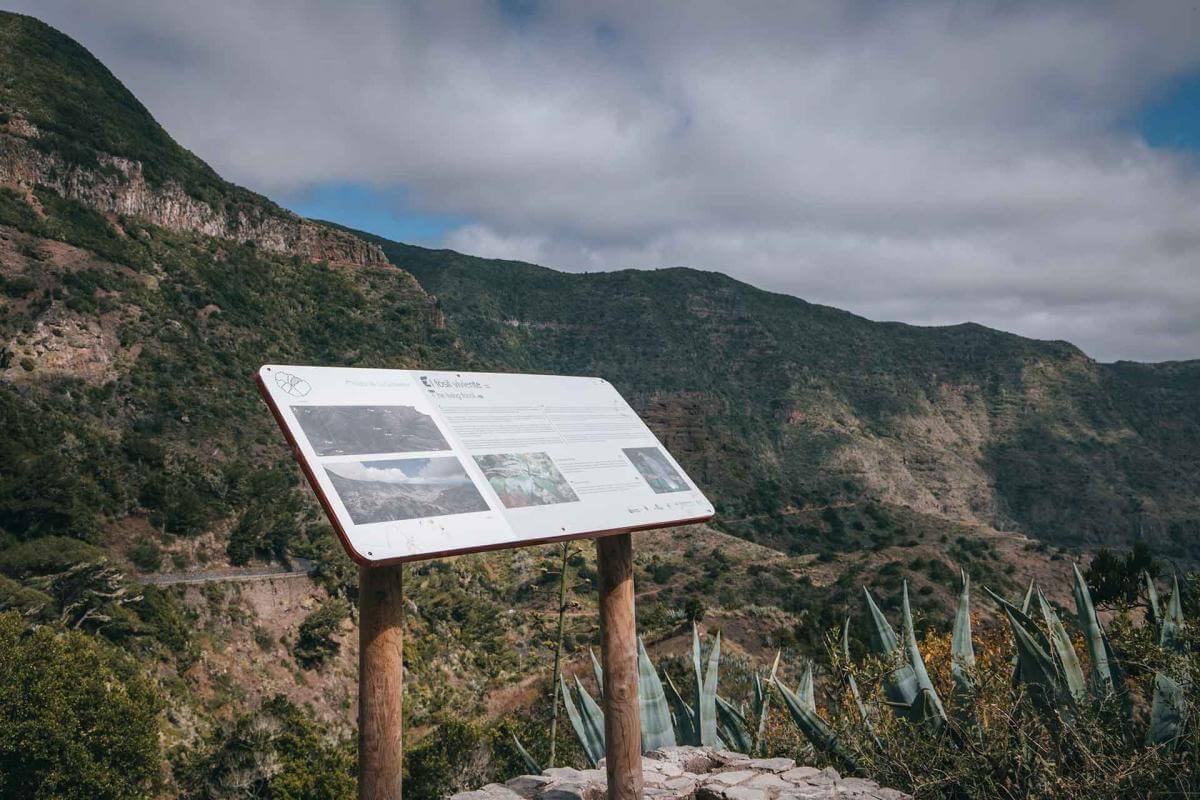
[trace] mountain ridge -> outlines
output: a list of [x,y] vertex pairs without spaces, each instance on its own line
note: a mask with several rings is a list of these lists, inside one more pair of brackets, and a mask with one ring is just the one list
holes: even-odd
[[[767,511],[797,504],[791,494],[862,501],[884,500],[1067,544],[1125,544],[1144,535],[1178,555],[1194,550],[1200,530],[1200,510],[1186,483],[1200,466],[1200,361],[1098,363],[1068,341],[1036,340],[973,323],[930,327],[875,320],[750,285],[722,273],[684,268],[567,273],[519,261],[496,260],[396,243],[358,231],[416,278],[435,298],[451,329],[484,357],[517,370],[592,372],[612,380],[683,454],[684,467],[712,477],[719,498],[726,483],[737,488],[730,510],[738,514],[766,502]],[[698,428],[731,433],[712,447],[694,441]],[[649,348],[637,331],[654,328],[671,332]],[[1172,502],[1153,497],[1155,481],[1172,486]],[[734,461],[738,469],[714,469],[719,458]],[[853,491],[836,485],[848,479],[866,484]],[[782,485],[763,489],[777,474]],[[812,479],[824,471],[840,477]]]
[[575,271],[514,259],[480,256],[444,247],[430,247],[393,240],[373,232],[325,219],[311,218],[314,222],[340,229],[371,242],[416,250],[449,258],[470,258],[485,262],[569,276],[588,276],[600,274],[647,273],[679,273],[718,277],[763,294],[786,298],[805,305],[833,311],[874,325],[937,331],[982,331],[1030,342],[1072,347],[1097,364],[1134,364],[1150,366],[1173,364],[1200,364],[1200,356],[1193,359],[1170,359],[1162,361],[1141,361],[1129,359],[1119,359],[1109,362],[1096,359],[1074,343],[1064,339],[1038,339],[970,320],[938,325],[924,325],[898,320],[879,320],[836,306],[809,300],[797,294],[762,287],[717,269],[704,269],[682,265],[668,266],[622,267],[618,269]]

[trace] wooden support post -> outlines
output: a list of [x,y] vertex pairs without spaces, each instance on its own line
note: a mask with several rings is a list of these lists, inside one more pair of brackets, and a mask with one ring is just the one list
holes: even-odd
[[358,800],[401,800],[402,740],[402,674],[403,614],[402,565],[391,566],[359,567],[359,586],[359,763]]
[[641,738],[638,693],[638,670],[631,535],[627,533],[597,538],[600,624],[604,677],[603,698],[605,717],[606,767],[609,800],[643,800],[643,776],[641,766]]

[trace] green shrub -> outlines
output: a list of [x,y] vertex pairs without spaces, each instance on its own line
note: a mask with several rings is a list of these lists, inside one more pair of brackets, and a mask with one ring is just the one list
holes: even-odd
[[129,559],[141,572],[154,572],[160,568],[163,557],[163,551],[156,541],[147,537],[139,540],[127,553]]
[[255,711],[239,716],[229,724],[213,729],[195,749],[175,754],[176,774],[186,797],[196,800],[231,800],[250,797],[277,800],[352,800],[356,793],[354,744],[352,740],[339,738],[283,696],[275,696]]
[[478,724],[466,721],[454,714],[440,713],[434,717],[436,729],[407,752],[404,764],[405,774],[403,789],[405,796],[418,800],[435,800],[462,790],[475,789],[489,781],[492,771],[491,749],[488,736]]
[[339,651],[340,645],[333,637],[339,631],[342,620],[348,616],[350,608],[347,602],[340,598],[333,598],[324,602],[316,609],[307,615],[299,627],[298,638],[293,653],[299,662],[306,668],[313,668],[319,666]]
[[157,720],[161,705],[153,685],[132,660],[101,640],[79,633],[61,633],[47,626],[31,630],[18,613],[0,613],[0,755],[0,796],[10,800],[122,800],[149,797],[156,788],[161,760]]
[[60,572],[85,561],[96,561],[104,558],[104,552],[95,546],[73,538],[57,536],[49,536],[28,542],[0,551],[0,572],[14,578],[37,576]]
[[171,589],[152,585],[141,587],[141,599],[129,605],[142,623],[140,633],[147,635],[163,645],[174,658],[179,672],[184,671],[199,659],[199,647],[191,634],[195,624],[194,615],[186,610]]
[[0,611],[16,611],[27,617],[43,620],[50,619],[54,607],[54,602],[52,598],[44,593],[28,587],[4,575],[0,575]]
[[1144,542],[1138,541],[1129,552],[1121,556],[1106,548],[1101,548],[1084,574],[1095,603],[1107,605],[1115,602],[1134,603],[1142,586],[1142,571],[1155,578],[1159,573],[1159,567],[1149,548]]

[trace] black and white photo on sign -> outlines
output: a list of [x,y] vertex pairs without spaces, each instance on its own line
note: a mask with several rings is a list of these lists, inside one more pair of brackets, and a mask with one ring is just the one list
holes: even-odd
[[448,450],[448,444],[431,416],[407,405],[371,406],[342,405],[338,406],[291,406],[292,411],[317,455],[322,456],[361,455],[376,453],[418,452]]
[[396,459],[326,463],[323,467],[353,522],[357,525],[487,511],[487,504],[457,458],[450,456],[425,458]]
[[658,494],[687,491],[691,489],[679,473],[671,464],[659,448],[650,447],[626,448],[622,450],[653,491]]

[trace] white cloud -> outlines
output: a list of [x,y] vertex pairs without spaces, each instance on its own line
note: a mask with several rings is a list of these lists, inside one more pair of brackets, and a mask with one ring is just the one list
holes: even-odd
[[234,2],[103,5],[43,0],[30,10],[82,40],[136,92],[175,136],[233,180],[276,194],[330,181],[404,187],[415,210],[472,219],[446,239],[456,249],[574,269],[686,265],[719,270],[758,285],[881,318],[927,323],[974,321],[1033,336],[1070,339],[1100,358],[1200,357],[1200,177],[1191,161],[1146,147],[1127,122],[1170,78],[1200,67],[1200,11],[1191,3],[848,3],[841,0],[784,4],[550,3],[517,25],[492,4],[431,2],[427,4]]
[[472,483],[457,460],[451,457],[438,457],[426,459],[404,459],[326,463],[324,468],[331,473],[346,479],[412,485],[433,485],[440,486]]

